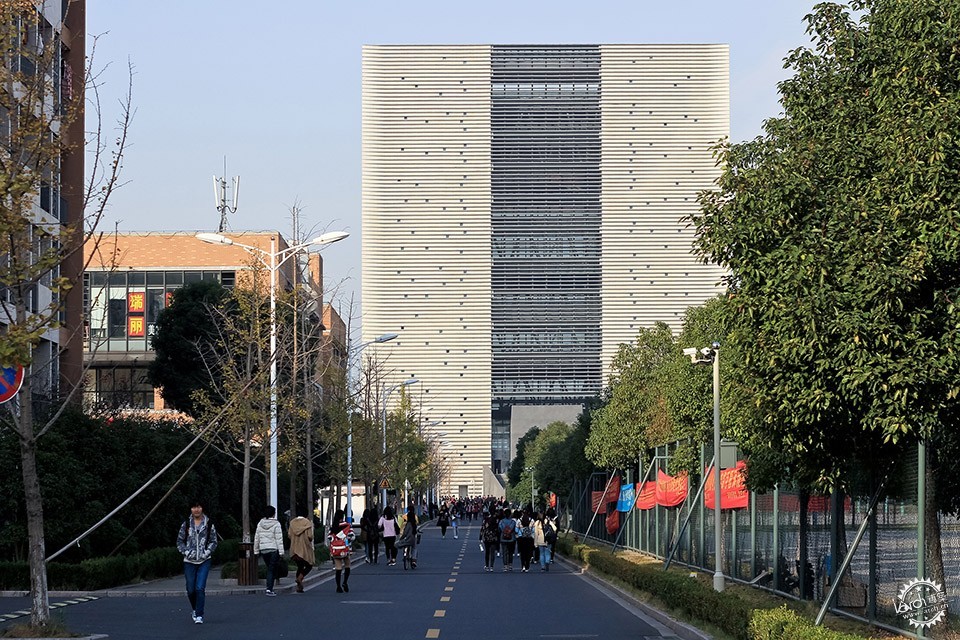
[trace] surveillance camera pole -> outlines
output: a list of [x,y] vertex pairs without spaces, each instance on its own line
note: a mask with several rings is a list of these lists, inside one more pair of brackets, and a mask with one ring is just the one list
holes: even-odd
[[715,572],[713,577],[714,589],[718,592],[724,591],[725,585],[721,557],[722,521],[721,513],[720,450],[721,445],[720,428],[720,414],[719,343],[714,342],[712,346],[713,356],[713,399],[714,427],[714,441],[715,507],[714,511],[715,545]]

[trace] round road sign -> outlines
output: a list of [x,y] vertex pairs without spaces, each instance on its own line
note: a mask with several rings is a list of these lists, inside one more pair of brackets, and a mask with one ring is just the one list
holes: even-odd
[[0,404],[7,402],[16,396],[22,384],[24,376],[24,368],[20,365],[16,365],[12,367],[4,367],[0,368]]

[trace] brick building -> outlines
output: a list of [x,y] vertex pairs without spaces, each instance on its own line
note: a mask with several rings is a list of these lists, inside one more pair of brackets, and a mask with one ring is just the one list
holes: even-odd
[[[217,281],[227,288],[251,286],[256,273],[269,275],[252,252],[237,245],[213,245],[198,240],[192,232],[130,232],[104,236],[97,245],[91,241],[85,248],[84,257],[87,267],[83,277],[84,357],[89,366],[85,386],[85,405],[164,409],[160,393],[148,382],[147,369],[154,356],[150,343],[160,311],[168,305],[175,290],[191,282]],[[276,270],[278,290],[291,291],[297,283],[314,304],[307,303],[309,322],[320,323],[326,318],[334,324],[342,324],[333,309],[323,311],[322,260],[318,253],[303,253],[300,258],[290,258]],[[267,253],[286,250],[290,245],[278,231],[224,233],[235,242],[255,247]],[[336,343],[328,339],[328,354]],[[268,279],[261,286],[267,289]]]

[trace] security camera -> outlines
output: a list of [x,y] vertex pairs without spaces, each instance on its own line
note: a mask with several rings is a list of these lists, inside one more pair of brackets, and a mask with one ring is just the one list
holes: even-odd
[[698,350],[695,348],[684,348],[683,350],[683,354],[691,358],[696,358],[698,354]]
[[713,356],[713,348],[711,347],[705,347],[701,349],[700,348],[700,352],[704,357],[709,358]]

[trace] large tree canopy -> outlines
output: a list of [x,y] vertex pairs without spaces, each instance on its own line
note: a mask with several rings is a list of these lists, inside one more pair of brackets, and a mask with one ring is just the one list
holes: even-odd
[[665,365],[679,354],[670,329],[666,324],[658,323],[651,329],[641,329],[635,343],[621,345],[611,365],[610,394],[609,401],[594,411],[591,428],[585,451],[587,458],[599,467],[620,468],[632,465],[646,449],[670,438],[672,427],[665,400]]
[[795,477],[831,484],[853,465],[879,464],[908,450],[902,445],[956,428],[950,418],[960,391],[960,338],[957,299],[960,287],[960,18],[956,2],[921,0],[866,0],[851,3],[860,20],[854,21],[843,6],[820,3],[808,19],[814,47],[794,51],[786,60],[795,75],[781,84],[783,116],[765,122],[765,135],[744,144],[723,144],[719,150],[723,170],[716,190],[701,196],[702,212],[694,218],[700,255],[729,268],[732,303],[726,307],[738,358],[735,379],[751,389],[757,410],[748,441],[788,452]]
[[192,394],[196,391],[210,389],[213,385],[209,361],[205,361],[204,354],[221,339],[212,309],[219,306],[230,294],[219,282],[203,281],[186,285],[174,292],[172,304],[160,312],[157,322],[157,328],[151,343],[156,355],[149,371],[151,383],[156,387],[161,387],[164,399],[174,408],[193,415],[198,411]]

